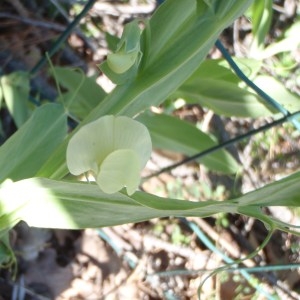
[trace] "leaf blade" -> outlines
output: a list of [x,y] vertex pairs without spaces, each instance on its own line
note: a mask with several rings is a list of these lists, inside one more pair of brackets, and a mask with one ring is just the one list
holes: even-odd
[[0,182],[7,178],[14,180],[18,180],[34,176],[37,171],[45,162],[52,153],[52,152],[62,141],[66,135],[67,130],[66,117],[63,107],[57,104],[46,104],[36,110],[24,125],[0,147],[0,162],[1,166],[0,175]]
[[[191,124],[171,116],[160,114],[153,115],[143,114],[136,118],[148,127],[154,146],[160,149],[164,149],[175,152],[180,152],[186,155],[191,156],[216,145],[216,142],[208,135],[201,131]],[[214,153],[199,160],[198,161],[210,169],[219,172],[230,174],[236,173],[239,169],[239,165],[233,157],[225,150],[221,150],[218,152]]]

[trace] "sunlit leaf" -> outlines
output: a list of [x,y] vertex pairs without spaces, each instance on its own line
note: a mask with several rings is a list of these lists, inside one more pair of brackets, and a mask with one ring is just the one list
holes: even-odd
[[279,206],[300,206],[299,184],[300,172],[293,175],[235,199],[222,201],[207,201],[193,202],[184,200],[166,199],[142,192],[136,192],[131,196],[121,193],[107,194],[101,191],[97,185],[89,183],[77,183],[51,180],[43,178],[32,178],[0,186],[0,197],[1,201],[0,220],[1,230],[21,220],[26,221],[30,226],[54,228],[62,228],[73,229],[110,226],[134,222],[140,222],[154,218],[171,216],[180,217],[186,216],[204,217],[213,215],[220,212],[233,213],[239,212],[246,215],[255,216],[267,223],[271,223],[284,229],[280,224],[275,222],[261,211],[261,207],[272,205]]
[[[183,200],[167,199],[141,192],[137,192],[130,196],[123,193],[108,194],[101,191],[97,185],[90,183],[79,183],[49,180],[44,178],[33,178],[16,182],[4,187],[0,187],[0,197],[2,205],[2,214],[0,214],[0,221],[1,229],[15,224],[20,220],[24,220],[28,225],[37,227],[74,229],[85,228],[110,226],[134,222],[139,222],[159,217],[176,216],[196,216],[203,217],[211,215],[221,211],[232,212],[236,211],[237,207],[234,203],[215,201],[193,202]],[[14,207],[14,210],[8,208]]]

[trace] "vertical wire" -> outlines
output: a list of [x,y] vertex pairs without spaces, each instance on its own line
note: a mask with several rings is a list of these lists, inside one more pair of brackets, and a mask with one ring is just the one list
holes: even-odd
[[[285,116],[289,116],[292,114],[287,110],[279,103],[270,96],[256,85],[255,83],[248,78],[238,66],[232,58],[221,42],[220,40],[217,40],[215,44],[218,49],[219,49],[223,56],[229,64],[239,78],[242,80],[250,87],[260,96],[270,105],[280,112]],[[295,119],[296,118],[290,118],[290,120],[296,128],[300,131],[300,122]]]
[[[78,25],[82,18],[86,15],[89,10],[94,4],[97,0],[89,0],[82,10],[76,17],[67,27],[66,29],[60,36],[52,46],[49,50],[48,53],[49,57],[51,57],[58,51],[61,46],[66,40],[74,28]],[[30,70],[31,75],[35,75],[46,63],[47,61],[47,57],[43,56],[37,64],[33,67],[31,71]]]

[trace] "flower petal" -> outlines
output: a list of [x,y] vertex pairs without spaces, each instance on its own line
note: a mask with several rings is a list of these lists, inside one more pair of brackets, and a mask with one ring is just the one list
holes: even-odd
[[70,140],[67,149],[67,165],[71,174],[78,175],[91,170],[97,175],[99,171],[99,167],[109,154],[117,150],[125,149],[129,149],[135,152],[140,161],[139,160],[140,171],[146,164],[151,155],[152,145],[150,135],[146,127],[142,124],[128,117],[122,116],[117,116],[107,115],[82,127]]
[[100,167],[100,170],[96,180],[99,186],[104,192],[109,194],[117,192],[126,186],[127,192],[129,196],[134,193],[138,187],[140,182],[140,172],[141,168],[140,163],[140,159],[137,154],[133,151],[129,149],[123,150],[117,150],[108,155]]
[[67,165],[70,172],[75,175],[79,175],[87,171],[92,170],[96,173],[98,173],[98,167],[108,154],[114,150],[113,130],[115,117],[110,115],[102,117],[97,120],[86,125],[79,129],[70,140],[67,149]]
[[115,149],[131,149],[136,152],[139,156],[141,161],[141,170],[145,166],[150,157],[152,150],[152,146],[151,139],[150,135],[146,126],[139,122],[125,116],[120,116],[115,119],[114,141],[115,145]]

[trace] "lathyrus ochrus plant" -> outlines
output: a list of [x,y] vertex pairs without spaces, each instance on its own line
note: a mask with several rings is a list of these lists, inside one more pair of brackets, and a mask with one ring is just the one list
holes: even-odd
[[[209,1],[184,0],[176,1],[169,0],[159,7],[150,20],[145,23],[145,28],[142,32],[137,26],[137,22],[125,26],[124,35],[128,34],[133,36],[132,45],[124,51],[137,53],[133,64],[127,64],[128,58],[126,54],[123,58],[128,68],[123,69],[121,73],[116,72],[115,67],[111,69],[108,62],[104,62],[101,67],[108,77],[117,84],[116,88],[101,101],[82,121],[78,128],[105,115],[124,115],[130,117],[134,117],[149,107],[159,105],[193,74],[205,58],[221,32],[246,10],[252,1],[248,0],[223,2],[219,0]],[[63,178],[68,172],[65,156],[67,139],[49,159],[48,163],[41,167],[37,175],[57,179]],[[116,52],[121,55],[120,50],[123,44],[128,44],[128,37],[122,36]],[[137,40],[137,31],[140,36]]]
[[[0,178],[5,181],[0,188],[0,227],[3,233],[20,220],[24,220],[31,226],[41,227],[72,228],[72,229],[107,226],[147,220],[158,217],[175,216],[189,216],[206,217],[220,212],[239,213],[256,217],[262,220],[274,229],[290,230],[286,225],[264,215],[260,207],[273,205],[299,206],[299,183],[300,173],[296,173],[280,181],[235,199],[224,201],[204,201],[194,202],[162,198],[136,190],[139,182],[139,173],[145,164],[150,154],[151,144],[147,130],[144,126],[133,120],[139,115],[139,122],[145,122],[155,143],[164,146],[163,132],[156,126],[150,126],[152,118],[141,114],[151,106],[160,105],[166,98],[177,90],[199,67],[221,32],[246,10],[252,0],[167,0],[157,10],[149,21],[145,22],[145,28],[141,31],[136,21],[126,26],[115,53],[108,56],[108,60],[101,65],[102,70],[118,85],[110,94],[98,93],[104,96],[97,102],[88,102],[88,109],[80,113],[80,124],[66,137],[66,112],[61,104],[48,104],[38,108],[28,120],[0,149]],[[201,140],[189,145],[184,133],[189,132],[203,140],[209,148],[215,142],[194,130],[189,129],[191,125],[183,124],[184,134],[180,134],[180,122],[176,121],[173,135],[168,140],[173,143],[170,148],[180,145],[181,149],[189,155],[196,152]],[[231,166],[218,171],[235,172],[238,166],[230,155],[226,151],[203,162],[216,167],[227,164]],[[90,170],[94,173],[96,183],[79,182],[76,177],[67,176],[70,172],[76,175]],[[76,107],[77,112],[80,106],[73,103],[69,108]],[[172,133],[171,127],[167,127],[165,133]],[[160,117],[152,120],[164,120],[169,118]],[[82,97],[79,104],[83,104]]]

